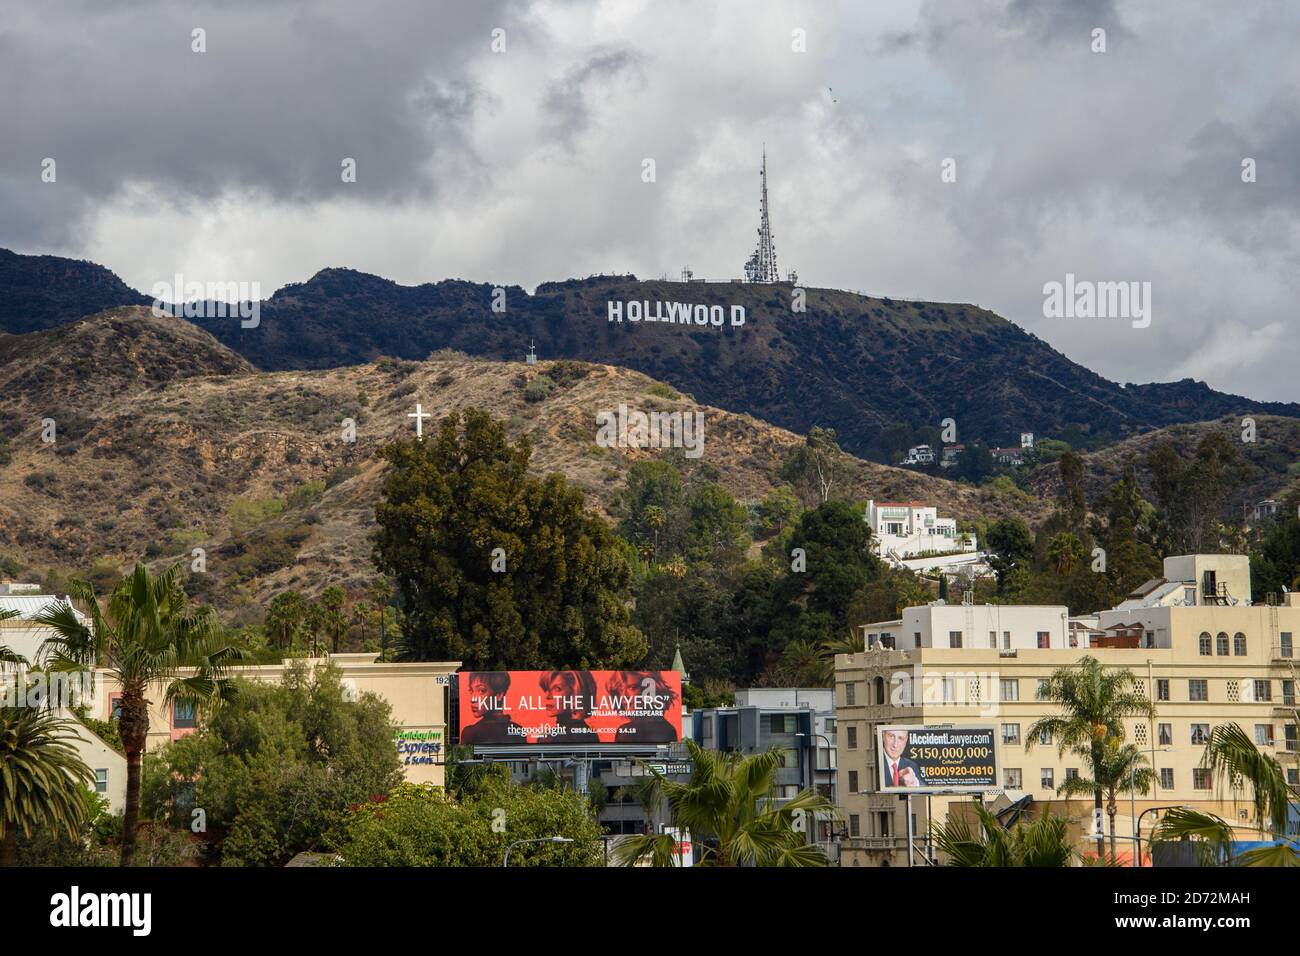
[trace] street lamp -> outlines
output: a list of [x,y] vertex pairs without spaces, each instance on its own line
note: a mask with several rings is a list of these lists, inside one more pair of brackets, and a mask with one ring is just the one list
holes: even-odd
[[567,838],[562,836],[550,836],[548,837],[518,840],[509,844],[504,854],[502,866],[507,867],[511,850],[516,846],[524,844],[538,843],[566,844],[574,842],[571,838]]

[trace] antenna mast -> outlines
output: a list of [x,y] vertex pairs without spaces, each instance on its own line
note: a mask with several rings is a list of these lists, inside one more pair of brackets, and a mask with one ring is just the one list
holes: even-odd
[[760,174],[761,192],[760,211],[761,217],[758,232],[758,246],[744,268],[747,281],[761,283],[775,283],[779,281],[773,237],[770,224],[766,174],[766,157],[764,144]]

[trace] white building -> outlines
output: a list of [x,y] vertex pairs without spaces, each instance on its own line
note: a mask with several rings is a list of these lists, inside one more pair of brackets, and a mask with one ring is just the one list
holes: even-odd
[[899,464],[906,465],[924,465],[933,464],[936,459],[933,448],[927,444],[910,447],[907,457]]
[[[0,581],[0,611],[17,610],[18,616],[0,621],[0,645],[22,656],[31,664],[39,663],[41,646],[51,634],[51,629],[34,621],[37,615],[64,602],[63,595],[40,594],[40,585]],[[98,794],[108,800],[110,813],[121,813],[125,805],[126,758],[80,722],[75,721],[76,737],[69,742],[94,774],[93,787]],[[95,680],[88,685],[93,696],[69,702],[85,704],[93,711],[98,704],[99,681]],[[73,717],[71,710],[61,707],[57,709],[61,717]],[[7,670],[12,683],[14,667],[0,664],[0,670]],[[74,608],[81,623],[89,624],[89,619]]]
[[923,606],[905,608],[901,619],[860,625],[864,638],[864,645],[868,650],[877,645],[897,650],[912,650],[924,648],[972,648],[1017,651],[1023,649],[1063,649],[1089,646],[1089,629],[1072,626],[1067,607],[1061,606],[948,604],[938,600]]
[[871,526],[874,550],[881,557],[899,565],[906,561],[914,570],[925,570],[908,559],[917,559],[922,555],[972,554],[978,550],[975,535],[958,535],[955,519],[938,517],[936,508],[920,502],[876,502],[869,499],[863,519]]

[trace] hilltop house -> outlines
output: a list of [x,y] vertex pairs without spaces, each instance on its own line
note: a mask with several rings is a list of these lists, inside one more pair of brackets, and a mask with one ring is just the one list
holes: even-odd
[[[915,570],[925,570],[909,559],[919,560],[924,564],[935,556],[967,556],[971,559],[979,559],[975,535],[958,535],[955,519],[938,517],[936,507],[918,501],[906,502],[876,502],[869,499],[864,518],[871,527],[873,548],[879,556],[901,567],[904,563]],[[947,566],[948,561],[930,561],[937,565]]]

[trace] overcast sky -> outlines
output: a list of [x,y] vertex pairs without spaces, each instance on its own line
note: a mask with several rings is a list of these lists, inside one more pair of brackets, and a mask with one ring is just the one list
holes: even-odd
[[[180,271],[189,279],[261,282],[263,294],[329,266],[350,266],[410,284],[450,277],[525,285],[600,272],[676,277],[688,263],[701,278],[737,277],[756,240],[759,153],[766,142],[778,265],[797,268],[803,283],[908,298],[971,302],[995,310],[1101,374],[1123,383],[1193,378],[1260,399],[1300,400],[1294,340],[1300,329],[1300,4],[1287,0],[1238,4],[1189,0],[881,0],[877,2],[421,0],[229,0],[204,4],[137,0],[0,3],[0,246],[97,260],[142,291]],[[1151,282],[1152,324],[1138,329],[1125,319],[1044,318],[1043,285],[1069,273],[1086,280]],[[340,181],[344,157],[357,160],[357,183]],[[56,159],[57,182],[41,183],[43,158]],[[205,29],[207,53],[191,52],[193,29]],[[940,181],[944,158],[956,160],[957,182]],[[1242,182],[1243,158],[1256,160],[1257,182]],[[1092,52],[1094,28],[1106,30],[1106,52]],[[642,182],[643,159],[655,160],[656,181]],[[492,51],[494,29],[504,30],[505,52]]]

